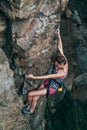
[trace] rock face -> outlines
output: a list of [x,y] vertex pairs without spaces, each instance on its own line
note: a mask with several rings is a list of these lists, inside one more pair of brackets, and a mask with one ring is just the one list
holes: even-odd
[[[76,57],[77,60],[79,72],[80,75],[77,76],[74,83],[75,86],[86,86],[87,84],[86,82],[87,78],[87,59],[86,61],[87,57],[87,47],[86,42],[87,28],[83,25],[81,24],[80,23],[78,28],[78,21],[81,21],[79,14],[78,16],[78,20],[76,16],[75,19],[77,22],[76,23],[72,23],[72,35],[75,39],[75,41],[74,41],[72,46],[74,47],[76,56],[77,58]],[[83,84],[82,82],[83,80]]]
[[14,80],[13,75],[13,71],[10,69],[8,60],[3,51],[2,50],[1,48],[0,50],[0,95],[3,91],[7,90],[5,91],[9,91],[12,86],[14,86]]
[[1,0],[0,7],[1,10],[4,11],[5,14],[9,17],[13,19],[20,18],[18,19],[23,19],[24,17],[24,19],[29,17],[33,17],[38,14],[42,9],[43,11],[45,14],[45,15],[49,15],[55,12],[56,9],[58,9],[57,6],[60,6],[62,10],[64,10],[68,2],[68,0],[60,0],[62,1],[56,0],[53,1],[49,0],[44,0],[46,1],[42,0],[37,1],[39,0],[34,1],[36,0],[29,0],[31,1],[27,0],[28,1],[22,0],[15,1],[13,0],[9,0],[5,1]]
[[[35,112],[32,116],[27,115],[27,116],[22,115],[21,110],[23,105],[23,101],[26,96],[26,91],[29,90],[35,89],[40,86],[43,81],[36,81],[30,80],[28,85],[25,81],[24,85],[23,96],[18,98],[17,92],[20,85],[22,81],[21,75],[27,73],[31,73],[35,75],[42,75],[47,73],[49,69],[51,61],[50,59],[52,55],[56,50],[57,46],[56,42],[55,33],[56,28],[60,28],[60,22],[62,23],[61,28],[62,33],[64,42],[63,47],[64,45],[64,51],[66,51],[66,55],[69,59],[69,64],[74,66],[74,69],[78,69],[78,73],[72,72],[69,74],[69,78],[65,80],[67,80],[67,85],[70,90],[72,88],[73,84],[78,87],[81,86],[87,86],[87,47],[86,43],[87,37],[87,30],[86,32],[87,25],[84,25],[82,21],[79,16],[80,12],[82,17],[82,10],[77,11],[77,5],[82,6],[87,4],[84,4],[83,1],[78,3],[78,0],[74,4],[72,0],[69,3],[74,6],[75,10],[73,10],[71,5],[71,10],[67,10],[66,14],[69,22],[67,26],[67,21],[61,22],[61,14],[66,8],[68,1],[69,0],[27,0],[0,0],[0,47],[3,49],[0,49],[0,98],[1,96],[0,103],[0,129],[3,130],[40,130],[44,130],[44,118],[43,118],[45,106],[46,99],[45,97],[41,97],[37,105]],[[72,43],[71,45],[74,49],[74,54],[71,48],[70,51],[70,42]],[[75,62],[72,63],[73,53],[75,56]],[[87,20],[86,15],[81,19]],[[86,8],[84,8],[84,12],[87,12]],[[71,72],[73,70],[69,67]],[[73,79],[75,74],[75,80]],[[72,35],[70,34],[72,30]]]
[[0,98],[1,96],[0,101],[0,123],[1,121],[0,125],[0,129],[5,129],[7,128],[8,130],[7,124],[5,124],[5,123],[7,119],[10,124],[9,120],[10,122],[11,120],[11,118],[6,115],[10,115],[11,109],[10,110],[11,105],[10,103],[12,102],[14,98],[12,93],[12,89],[14,85],[14,82],[13,71],[10,69],[8,59],[2,49],[0,49]]
[[2,12],[0,12],[0,47],[1,47],[6,44],[5,32],[6,32],[7,25],[6,24],[6,20],[5,15],[4,17]]
[[[44,74],[48,71],[50,64],[50,58],[55,51],[57,47],[56,45],[56,41],[54,38],[55,34],[54,33],[56,28],[59,28],[61,19],[60,18],[61,11],[65,11],[64,10],[68,2],[68,0],[53,0],[55,1],[47,0],[26,0],[28,1],[22,0],[1,0],[0,3],[0,47],[2,47],[6,54],[7,55],[10,66],[13,70],[13,72],[9,68],[9,67],[8,63],[4,64],[6,65],[3,69],[2,64],[0,66],[2,70],[3,76],[1,77],[2,81],[4,77],[5,81],[1,82],[1,90],[3,90],[3,93],[1,93],[2,100],[1,101],[1,112],[2,112],[0,120],[1,124],[0,128],[3,130],[7,129],[8,130],[12,129],[17,130],[44,130],[44,125],[43,117],[45,105],[45,98],[43,97],[40,99],[37,106],[38,110],[36,109],[35,113],[32,117],[28,116],[24,116],[21,114],[21,110],[23,105],[23,100],[20,96],[20,99],[16,94],[16,90],[18,90],[18,86],[22,81],[21,75],[28,72],[28,73],[32,73],[35,75],[40,75]],[[28,84],[28,90],[30,90],[36,88],[40,85],[42,81],[32,81],[31,85],[32,89]],[[13,73],[14,71],[14,79],[13,77]],[[15,88],[11,86],[15,85]],[[7,108],[8,112],[5,111]],[[15,80],[15,84],[14,85],[14,80]],[[26,88],[26,84],[25,82],[25,86]]]
[[[77,71],[73,73],[75,73],[75,77],[74,80],[73,85],[76,89],[76,95],[79,100],[86,101],[87,99],[87,86],[86,88],[87,84],[87,59],[86,61],[87,57],[87,17],[86,13],[87,13],[86,7],[87,9],[87,4],[86,0],[84,0],[80,2],[77,0],[76,1],[75,3],[71,0],[69,5],[73,13],[71,17],[71,22],[70,27],[72,31],[72,35],[70,32],[70,36],[72,37],[72,46],[74,50],[74,56],[76,63],[77,61],[76,65],[74,62],[73,66],[74,64],[74,70]],[[82,10],[83,8],[83,12]],[[75,8],[72,8],[73,7]]]

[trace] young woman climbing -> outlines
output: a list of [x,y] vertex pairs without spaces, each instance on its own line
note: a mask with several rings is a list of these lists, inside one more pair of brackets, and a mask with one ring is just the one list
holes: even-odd
[[[63,80],[64,79],[65,79],[68,73],[68,63],[63,51],[62,41],[61,38],[59,29],[57,29],[58,40],[57,45],[58,43],[58,51],[57,55],[54,56],[52,60],[53,66],[52,70],[52,74],[40,76],[35,76],[31,74],[30,75],[26,75],[26,78],[35,79],[33,80],[38,80],[45,79],[45,80],[41,86],[40,85],[39,89],[30,91],[28,94],[28,99],[26,105],[22,110],[23,114],[32,114],[34,111],[37,104],[37,102],[40,96],[47,95],[49,95],[55,93],[58,89]],[[62,91],[62,88],[60,88],[59,91]]]

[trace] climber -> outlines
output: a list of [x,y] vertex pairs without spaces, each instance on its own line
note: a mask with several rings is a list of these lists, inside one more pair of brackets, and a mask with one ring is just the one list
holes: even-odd
[[[61,38],[59,29],[57,29],[58,42],[57,43],[58,47],[58,51],[57,55],[53,56],[52,59],[53,66],[52,70],[52,74],[40,76],[35,76],[31,74],[30,75],[26,75],[26,78],[37,80],[45,79],[43,80],[45,80],[41,86],[40,85],[39,89],[30,91],[29,93],[28,91],[28,99],[25,106],[23,107],[22,112],[24,114],[32,114],[34,111],[37,104],[37,100],[38,100],[40,96],[46,95],[47,96],[51,94],[53,94],[57,91],[59,86],[58,84],[63,83],[63,79],[65,79],[68,73],[68,63],[63,51],[62,41]],[[62,88],[59,88],[59,91],[62,91]]]

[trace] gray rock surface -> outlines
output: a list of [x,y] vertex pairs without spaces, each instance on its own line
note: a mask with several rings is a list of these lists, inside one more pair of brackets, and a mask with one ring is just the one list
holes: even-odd
[[13,85],[14,87],[14,78],[13,75],[14,77],[13,73],[14,74],[12,70],[10,68],[8,60],[5,54],[1,48],[0,50],[0,95],[3,91],[7,91],[8,89],[8,92]]
[[74,85],[78,87],[81,86],[82,86],[86,87],[87,85],[87,73],[82,73],[84,74],[81,74],[77,77],[76,77],[74,81]]

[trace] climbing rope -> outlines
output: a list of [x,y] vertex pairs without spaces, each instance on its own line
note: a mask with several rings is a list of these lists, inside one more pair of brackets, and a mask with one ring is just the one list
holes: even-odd
[[[76,102],[76,96],[75,87],[73,85],[73,95],[74,103],[75,115],[76,126],[76,130],[78,130],[78,115]],[[70,32],[70,21],[71,20],[67,19],[67,25],[68,31],[69,41],[71,37]],[[70,41],[70,43],[71,43],[71,42]],[[71,58],[72,58],[72,57],[71,56]]]

